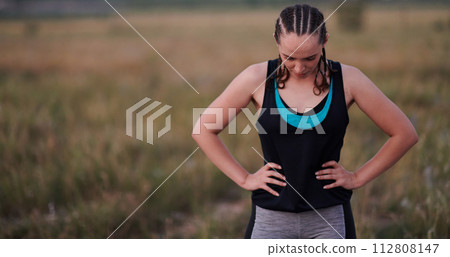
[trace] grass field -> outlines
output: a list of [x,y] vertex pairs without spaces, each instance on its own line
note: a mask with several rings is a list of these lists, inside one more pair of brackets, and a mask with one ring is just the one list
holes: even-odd
[[[122,13],[163,56],[197,89],[198,95],[117,15],[99,18],[10,20],[0,21],[0,238],[107,238],[131,213],[197,146],[192,137],[192,107],[205,107],[222,92],[231,80],[248,65],[277,57],[277,50],[272,35],[275,20],[280,10],[261,9],[233,11],[182,11],[126,12]],[[331,39],[327,45],[327,57],[360,68],[391,99],[408,115],[419,133],[419,142],[397,165],[371,183],[353,193],[352,204],[359,238],[449,238],[450,144],[449,126],[450,96],[449,81],[450,9],[415,8],[401,9],[372,8],[367,11],[364,30],[358,34],[340,30],[334,16],[327,24]],[[242,238],[250,213],[250,193],[241,189],[224,175],[198,150],[112,237],[117,238]],[[172,130],[150,145],[125,135],[125,110],[146,96],[172,106]],[[354,105],[350,110],[350,121],[340,162],[349,170],[354,170],[371,158],[388,138]],[[255,171],[264,163],[251,147],[261,150],[258,135],[254,129],[247,135],[220,135],[233,154],[251,172]],[[244,128],[247,122],[241,114],[237,120],[238,128]],[[332,12],[325,9],[326,16]]]

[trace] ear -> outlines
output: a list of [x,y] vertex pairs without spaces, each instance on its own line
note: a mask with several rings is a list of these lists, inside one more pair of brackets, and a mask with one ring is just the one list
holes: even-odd
[[325,37],[325,39],[323,45],[324,47],[328,41],[329,37],[329,36],[328,32]]
[[278,41],[277,43],[275,36],[275,33],[273,33],[273,37],[277,45],[278,45]]

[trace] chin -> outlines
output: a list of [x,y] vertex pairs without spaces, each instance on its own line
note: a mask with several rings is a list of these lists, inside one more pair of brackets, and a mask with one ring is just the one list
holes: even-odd
[[309,76],[309,73],[305,73],[301,74],[294,73],[293,72],[294,76],[301,78],[305,78]]

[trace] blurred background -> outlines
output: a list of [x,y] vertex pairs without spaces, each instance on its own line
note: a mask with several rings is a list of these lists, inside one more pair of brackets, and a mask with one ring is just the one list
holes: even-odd
[[[197,146],[192,137],[192,108],[208,106],[244,68],[252,64],[276,58],[278,54],[272,35],[276,19],[283,8],[299,1],[239,0],[208,1],[204,0],[113,0],[109,1],[200,93],[193,91],[103,0],[52,1],[0,0],[0,238],[107,238],[131,213]],[[450,149],[449,144],[450,4],[446,1],[348,1],[326,23],[331,38],[327,45],[327,57],[359,68],[392,100],[406,113],[418,131],[420,141],[398,164],[366,186],[354,191],[352,203],[358,238],[449,238]],[[111,238],[242,238],[250,215],[250,193],[237,186],[212,164],[202,151],[198,150]],[[148,97],[171,106],[172,130],[151,145],[125,135],[125,110],[143,98]],[[340,163],[349,170],[356,170],[374,155],[387,139],[386,135],[354,105],[349,111],[350,119]],[[251,147],[261,150],[257,132],[253,129],[248,135],[219,135],[232,153],[250,173],[256,171],[264,163]],[[326,18],[342,1],[303,1],[321,9]],[[238,133],[249,123],[241,113],[237,118]]]

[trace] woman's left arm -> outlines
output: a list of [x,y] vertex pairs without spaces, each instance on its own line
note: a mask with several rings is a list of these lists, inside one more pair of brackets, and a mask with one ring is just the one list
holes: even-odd
[[328,189],[341,186],[347,189],[355,189],[363,186],[391,167],[419,140],[415,129],[405,114],[377,88],[373,82],[359,70],[350,66],[342,65],[344,84],[347,92],[346,97],[350,96],[350,102],[355,102],[364,113],[380,128],[390,137],[387,141],[375,155],[375,156],[354,172],[350,172],[345,169],[335,161],[330,161],[323,164],[322,167],[330,167],[316,172],[317,179],[328,179],[337,180],[333,183],[325,186],[324,188]]

